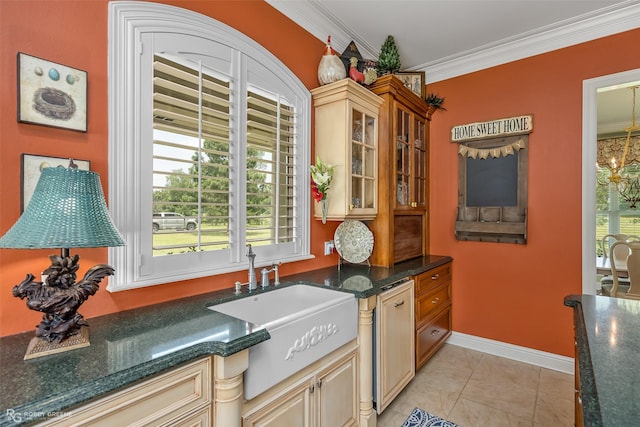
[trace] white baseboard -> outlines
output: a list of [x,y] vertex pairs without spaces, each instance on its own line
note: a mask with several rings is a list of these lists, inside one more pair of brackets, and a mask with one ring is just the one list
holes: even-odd
[[574,374],[574,359],[568,357],[520,346],[475,336],[457,332],[454,331],[447,341],[450,344],[475,350],[494,355],[534,365],[569,374]]

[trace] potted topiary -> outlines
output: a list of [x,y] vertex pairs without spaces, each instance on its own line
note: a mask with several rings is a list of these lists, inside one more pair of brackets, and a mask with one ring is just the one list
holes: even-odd
[[430,93],[426,96],[425,101],[428,106],[427,114],[429,118],[437,109],[446,110],[443,105],[445,100],[445,98],[439,96],[433,93]]
[[378,75],[392,74],[399,71],[401,66],[399,55],[393,36],[389,35],[383,44],[381,48],[380,56],[379,56],[376,68]]

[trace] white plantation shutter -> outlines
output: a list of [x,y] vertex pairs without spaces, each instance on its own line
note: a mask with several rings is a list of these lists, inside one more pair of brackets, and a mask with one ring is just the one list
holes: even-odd
[[[153,166],[154,213],[168,211],[180,213],[188,217],[197,217],[199,226],[194,232],[169,230],[170,236],[165,233],[153,235],[153,256],[161,256],[198,250],[213,250],[228,249],[230,245],[229,222],[229,187],[230,93],[229,82],[213,77],[201,63],[175,62],[167,57],[155,55],[153,65],[153,127],[154,131]],[[216,167],[207,167],[213,161]]]
[[247,223],[247,238],[252,244],[292,242],[296,234],[294,218],[295,207],[294,176],[295,172],[294,163],[294,127],[295,113],[294,108],[282,99],[264,96],[249,90],[247,101]]
[[[251,243],[256,253],[256,266],[309,258],[309,194],[310,94],[296,76],[266,50],[232,28],[199,14],[179,8],[150,3],[124,4],[113,2],[110,6],[110,79],[109,98],[110,104],[109,163],[110,205],[113,218],[128,244],[124,248],[110,248],[110,262],[119,273],[109,284],[108,290],[120,290],[247,269],[246,244]],[[152,231],[153,213],[175,212],[197,221],[196,230]]]

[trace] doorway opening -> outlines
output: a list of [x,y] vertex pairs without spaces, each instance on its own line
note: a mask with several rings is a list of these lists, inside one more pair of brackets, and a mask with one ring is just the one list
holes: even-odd
[[[598,254],[597,233],[597,199],[596,194],[597,182],[597,153],[598,127],[598,91],[607,88],[624,87],[632,85],[640,80],[640,68],[624,72],[583,81],[583,114],[582,181],[583,185],[582,194],[582,208],[583,232],[582,241],[583,293],[595,295],[597,289],[596,258]],[[615,229],[615,224],[607,224],[607,227],[613,226]],[[629,111],[630,104],[624,106]],[[618,211],[618,218],[621,218]]]

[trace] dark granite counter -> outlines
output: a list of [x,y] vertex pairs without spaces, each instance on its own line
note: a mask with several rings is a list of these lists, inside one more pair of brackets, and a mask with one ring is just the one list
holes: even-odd
[[636,404],[640,391],[640,373],[635,364],[639,359],[640,351],[640,301],[602,296],[582,295],[572,295],[565,298],[565,305],[573,307],[578,357],[577,361],[580,371],[584,425],[588,427],[613,426],[631,426],[640,424],[640,405]]
[[[270,338],[268,332],[244,321],[210,310],[208,306],[249,295],[244,287],[241,295],[235,295],[233,288],[89,319],[91,346],[26,361],[23,357],[33,332],[24,333],[0,338],[0,426],[15,426],[46,418],[180,365],[208,355],[229,356]],[[412,275],[418,274],[451,261],[448,256],[428,256],[397,264],[388,268],[345,264],[341,268],[329,267],[281,278],[282,287],[300,283],[312,286],[321,286],[352,293],[359,299],[379,294],[389,284]],[[257,289],[252,295],[266,291]],[[276,289],[273,285],[267,291]]]

